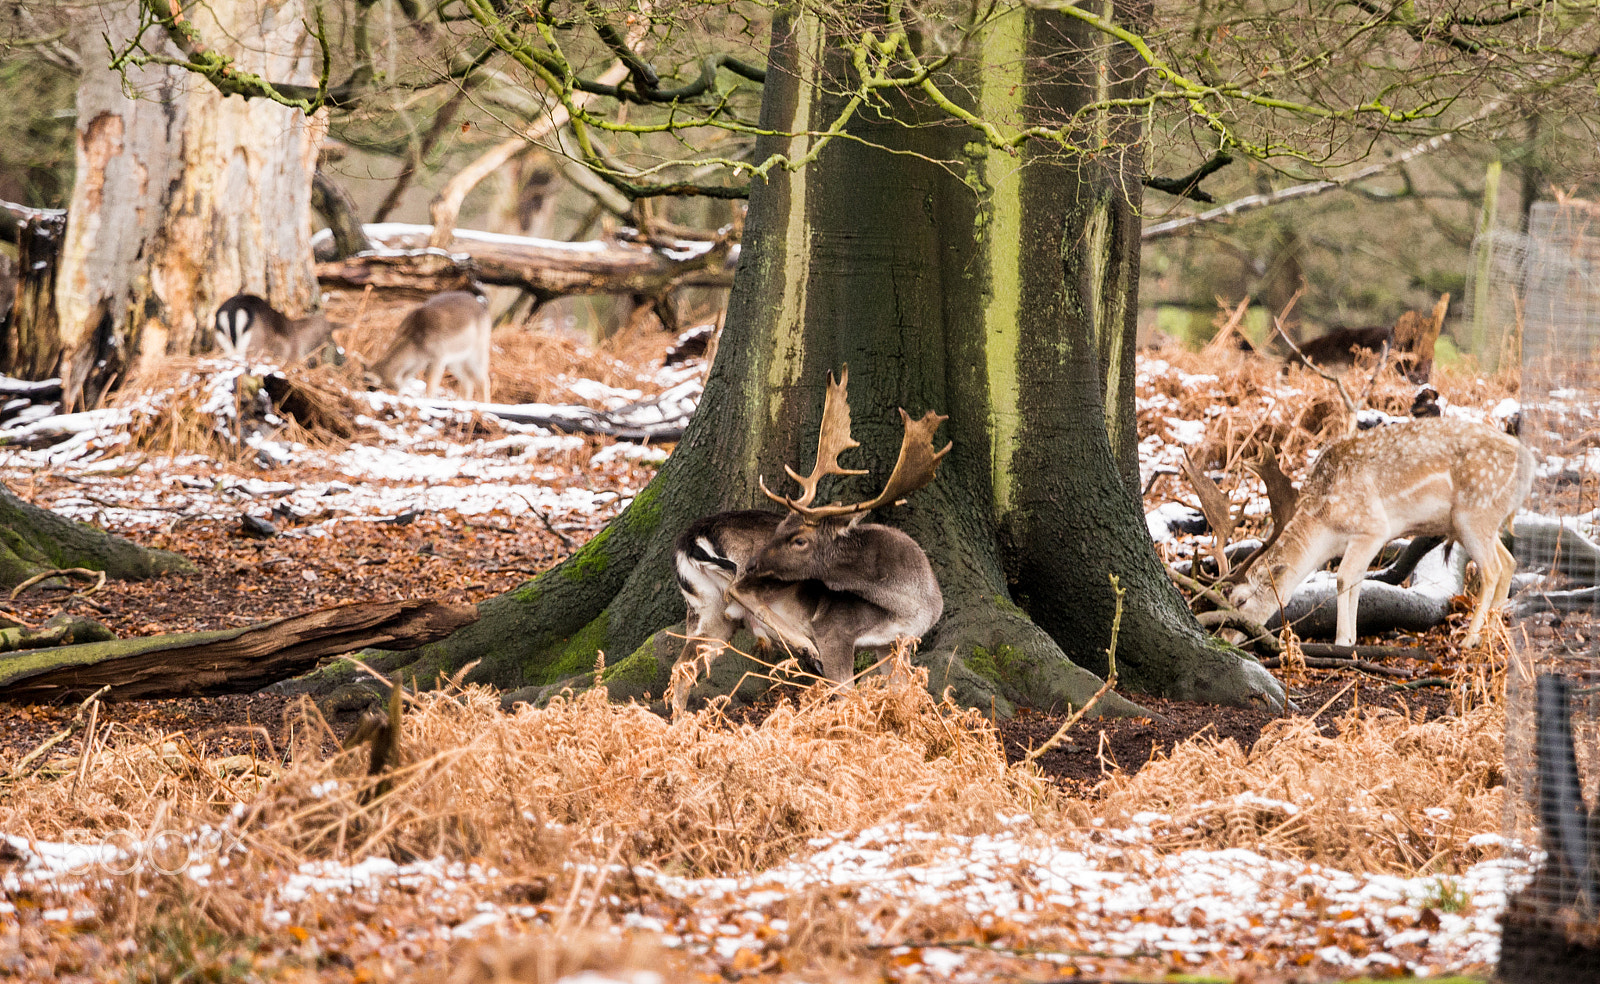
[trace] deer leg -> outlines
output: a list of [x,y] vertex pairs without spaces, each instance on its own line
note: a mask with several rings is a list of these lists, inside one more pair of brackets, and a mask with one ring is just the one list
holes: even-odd
[[[1499,544],[1497,535],[1491,538],[1492,542],[1487,541],[1465,522],[1457,522],[1457,539],[1478,567],[1480,582],[1478,594],[1462,645],[1469,648],[1477,645],[1492,602],[1499,589],[1502,561],[1500,554],[1505,548]],[[1506,574],[1509,589],[1509,567]]]
[[839,636],[819,640],[819,658],[826,678],[844,689],[852,689],[855,675],[855,650],[853,635],[851,637]]
[[434,397],[437,393],[441,384],[445,368],[442,359],[429,362],[426,373],[426,393],[429,398]]
[[1360,589],[1369,566],[1387,541],[1383,535],[1366,534],[1353,537],[1347,545],[1337,573],[1337,615],[1335,645],[1354,645],[1357,632],[1357,608]]
[[736,625],[727,618],[719,603],[697,605],[690,603],[685,624],[685,642],[672,671],[670,689],[670,704],[675,715],[683,712],[686,708],[689,693],[699,676],[698,662],[704,658],[705,671],[708,675],[711,665],[722,653],[736,630]]
[[1495,542],[1501,567],[1492,604],[1492,608],[1499,608],[1505,605],[1508,599],[1516,564],[1512,554],[1496,535]]

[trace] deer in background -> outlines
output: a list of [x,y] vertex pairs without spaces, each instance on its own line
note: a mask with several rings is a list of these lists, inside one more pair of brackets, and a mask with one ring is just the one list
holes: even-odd
[[215,337],[224,357],[240,360],[253,356],[267,356],[286,366],[300,362],[320,349],[331,340],[332,326],[320,312],[295,319],[289,318],[258,295],[242,293],[233,296],[220,305],[215,318]]
[[942,593],[924,551],[910,536],[893,527],[862,521],[870,511],[896,502],[930,483],[951,445],[935,452],[931,438],[945,417],[930,411],[915,421],[901,409],[904,434],[899,457],[880,494],[862,503],[813,506],[819,483],[825,476],[866,474],[837,464],[840,453],[860,445],[851,438],[846,370],[828,384],[813,471],[804,478],[786,465],[784,470],[802,489],[797,499],[776,495],[760,480],[764,495],[785,507],[787,514],[747,510],[720,513],[697,520],[677,539],[675,560],[679,583],[688,607],[687,640],[677,663],[690,671],[673,673],[673,707],[682,710],[693,678],[693,662],[704,653],[708,668],[742,622],[760,639],[781,645],[828,680],[848,687],[854,676],[856,651],[865,647],[885,656],[898,638],[921,638],[942,615]]
[[1508,597],[1515,562],[1499,536],[1530,490],[1534,475],[1533,454],[1516,439],[1482,423],[1442,417],[1392,424],[1346,437],[1325,449],[1302,486],[1293,513],[1229,594],[1229,602],[1251,621],[1263,622],[1310,574],[1338,555],[1336,645],[1353,645],[1356,637],[1356,612],[1361,584],[1373,559],[1388,541],[1406,535],[1443,536],[1461,544],[1478,567],[1482,584],[1462,644],[1476,646],[1490,608],[1502,605]]
[[373,366],[373,372],[384,387],[398,391],[403,384],[419,372],[424,373],[429,397],[436,395],[445,370],[452,372],[461,383],[464,398],[490,402],[490,338],[492,326],[485,300],[479,295],[461,290],[439,293],[407,314],[386,352]]

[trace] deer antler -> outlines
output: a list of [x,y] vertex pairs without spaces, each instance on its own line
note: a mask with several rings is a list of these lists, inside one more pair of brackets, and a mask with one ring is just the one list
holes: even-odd
[[1201,510],[1213,532],[1212,551],[1217,564],[1219,577],[1225,577],[1229,572],[1229,564],[1224,550],[1236,525],[1229,498],[1199,467],[1185,449],[1182,465],[1183,470],[1201,505]]
[[837,459],[840,454],[859,445],[850,435],[850,409],[847,401],[848,365],[841,368],[840,378],[836,382],[830,372],[819,433],[817,453],[811,476],[803,477],[786,464],[785,471],[802,489],[802,496],[793,500],[773,493],[764,485],[764,477],[757,477],[760,488],[769,498],[793,510],[804,510],[814,499],[819,481],[827,475],[860,475],[868,473],[865,469],[846,469],[839,466]]
[[829,474],[852,475],[866,474],[865,470],[840,469],[836,459],[840,452],[860,445],[849,436],[849,410],[845,394],[848,377],[846,368],[836,384],[831,376],[825,402],[816,464],[810,477],[803,478],[786,465],[785,470],[803,489],[800,499],[790,499],[773,493],[760,481],[763,493],[811,523],[828,518],[863,513],[898,500],[930,483],[935,476],[938,463],[953,448],[953,443],[938,451],[934,450],[932,441],[934,433],[947,416],[928,411],[914,422],[904,409],[900,409],[904,430],[902,445],[896,464],[882,491],[871,500],[855,504],[811,507],[820,478]]

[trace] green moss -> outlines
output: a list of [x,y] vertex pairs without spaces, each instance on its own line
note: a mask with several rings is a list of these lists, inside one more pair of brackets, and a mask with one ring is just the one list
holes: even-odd
[[630,533],[646,535],[653,534],[660,525],[662,512],[658,486],[653,482],[636,494],[632,503],[623,515],[623,520],[627,525]]
[[1023,619],[1028,619],[1027,613],[1010,599],[1002,595],[996,595],[991,597],[991,604],[1001,613],[1014,616]]
[[609,626],[609,611],[604,611],[568,640],[556,657],[543,666],[532,665],[527,668],[526,678],[544,685],[583,673],[592,671],[597,653],[606,643]]
[[1012,667],[1022,656],[1021,650],[1006,644],[1002,644],[991,649],[975,645],[965,661],[969,669],[996,683],[1003,682]]
[[646,693],[658,694],[665,690],[667,680],[657,655],[658,633],[648,638],[631,654],[621,661],[606,668],[603,677],[613,699],[643,698]]
[[582,580],[599,575],[607,569],[609,562],[608,546],[613,527],[608,525],[581,548],[565,563],[558,568],[563,577],[572,581]]
[[1461,361],[1461,354],[1459,349],[1452,338],[1441,334],[1436,343],[1434,360],[1436,364],[1447,366],[1456,364]]
[[543,593],[543,580],[551,575],[552,571],[546,571],[510,592],[510,597],[521,603],[530,605],[536,603]]

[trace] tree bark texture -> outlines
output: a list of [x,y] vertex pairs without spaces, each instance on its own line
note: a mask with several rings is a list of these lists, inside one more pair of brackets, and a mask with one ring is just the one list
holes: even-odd
[[[841,463],[871,471],[822,489],[823,500],[859,501],[874,494],[893,466],[900,442],[899,408],[950,414],[942,436],[955,441],[935,483],[877,517],[910,532],[927,551],[945,594],[945,616],[919,650],[935,693],[951,687],[962,702],[1007,713],[1018,703],[1059,710],[1087,701],[1105,668],[1115,604],[1111,574],[1127,589],[1118,654],[1120,678],[1137,692],[1228,703],[1281,700],[1282,688],[1259,666],[1216,644],[1195,623],[1160,566],[1111,439],[1133,420],[1131,388],[1107,383],[1103,365],[1127,376],[1139,247],[1137,123],[1132,117],[1104,131],[1115,151],[1090,157],[1030,143],[1016,155],[990,149],[920,99],[890,93],[802,170],[775,170],[752,190],[744,244],[721,345],[699,409],[671,459],[619,519],[557,569],[483,606],[484,619],[443,643],[384,660],[421,678],[481,658],[476,676],[505,687],[555,682],[592,669],[597,649],[611,655],[607,679],[613,694],[662,693],[668,642],[640,643],[684,614],[671,567],[672,538],[695,517],[721,509],[766,506],[755,480],[784,484],[783,464],[805,472],[813,461],[825,378],[848,362],[856,448]],[[1124,63],[1057,15],[1018,8],[995,19],[943,90],[971,97],[970,110],[1003,127],[1059,122],[1076,107],[1137,84],[1101,75]],[[798,9],[776,18],[762,113],[766,137],[756,159],[777,151],[801,159],[839,113],[845,60],[812,13]]]
[[33,380],[49,378],[55,373],[59,359],[59,322],[55,296],[59,270],[59,259],[65,238],[67,215],[64,211],[42,210],[30,214],[18,224],[18,273],[14,308],[0,357],[0,370],[16,377]]
[[129,541],[32,505],[0,486],[0,587],[8,589],[45,570],[75,568],[103,570],[112,578],[142,580],[163,573],[193,571],[192,566],[180,556],[166,551],[147,549]]
[[[78,94],[77,171],[57,292],[59,336],[55,343],[71,405],[92,405],[117,380],[151,367],[168,355],[197,353],[212,344],[209,324],[218,303],[241,290],[261,295],[294,317],[313,307],[316,293],[309,252],[311,179],[326,122],[266,101],[223,97],[207,82],[178,68],[154,66],[112,72],[101,58],[85,70]],[[315,45],[307,33],[301,0],[277,4],[239,3],[198,6],[186,11],[204,36],[229,40],[239,70],[286,82],[313,82]],[[116,0],[90,8],[81,22],[80,51],[104,50],[103,34],[117,44],[137,30],[138,4]]]

